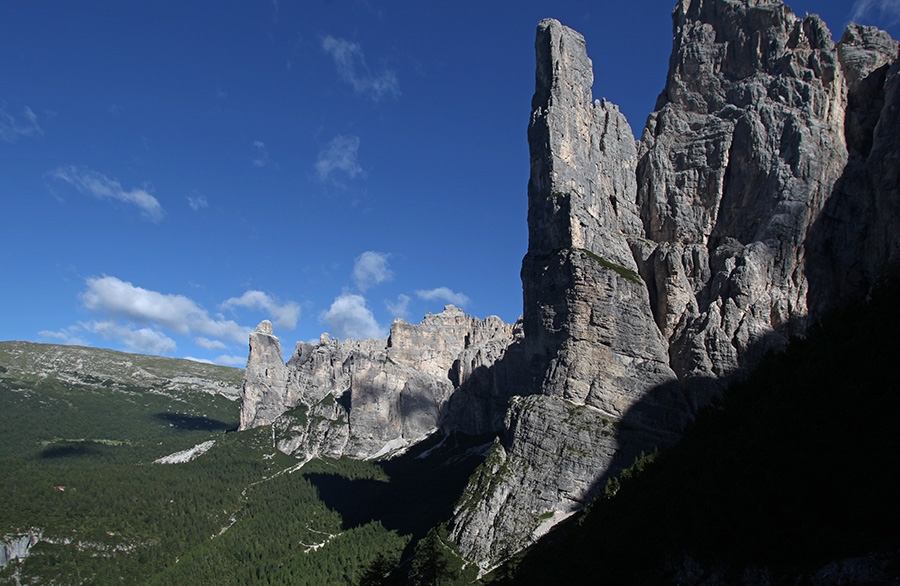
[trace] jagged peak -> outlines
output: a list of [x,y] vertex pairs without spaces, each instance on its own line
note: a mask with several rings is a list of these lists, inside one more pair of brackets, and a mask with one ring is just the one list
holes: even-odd
[[788,76],[806,79],[807,71],[829,88],[838,76],[832,35],[825,23],[815,14],[801,18],[795,15],[788,6],[779,1],[749,0],[681,0],[673,12],[673,46],[666,86],[657,103],[657,110],[671,101],[699,113],[714,113],[726,105],[723,95],[730,90],[730,84],[759,75]]
[[840,62],[850,90],[854,91],[862,80],[875,70],[891,63],[897,59],[898,53],[898,42],[892,38],[887,32],[871,26],[866,26],[852,23],[849,24],[837,45]]
[[[300,344],[281,385],[270,385],[271,371],[256,370],[263,404],[274,396],[283,412],[300,402],[314,414],[287,431],[296,435],[279,441],[279,450],[304,445],[308,454],[367,456],[399,441],[416,441],[436,426],[464,431],[464,419],[478,432],[502,430],[507,475],[491,469],[472,484],[473,506],[456,513],[454,535],[466,556],[485,567],[504,555],[499,546],[524,545],[561,513],[588,503],[607,479],[640,452],[673,440],[692,411],[707,403],[726,381],[767,351],[805,330],[815,242],[812,231],[847,162],[845,115],[849,96],[841,68],[859,62],[859,76],[896,59],[896,45],[861,27],[849,31],[840,62],[830,32],[818,16],[796,17],[783,2],[760,0],[681,0],[673,13],[675,36],[666,89],[650,119],[638,154],[628,123],[613,103],[592,100],[593,72],[583,36],[554,19],[541,20],[536,31],[536,82],[528,134],[531,159],[528,216],[529,244],[522,268],[524,314],[518,330],[493,318],[478,320],[451,305],[415,324],[394,320],[389,339],[342,343],[323,336],[319,346]],[[871,221],[854,234],[853,214],[836,207],[845,244],[826,269],[835,272],[862,264],[878,266],[896,242],[870,242],[869,233],[896,233],[900,220]],[[885,185],[882,196],[848,192],[848,201],[880,211],[896,208],[896,170],[885,168],[899,149],[887,138],[873,147],[872,174],[860,165],[858,185]],[[899,90],[881,86],[858,125],[871,135],[889,112],[884,128],[895,129]],[[853,55],[852,50],[885,47],[875,55]]]
[[[532,110],[547,106],[551,101],[567,103],[589,104],[591,100],[591,88],[593,84],[592,64],[587,55],[585,39],[581,34],[553,19],[544,19],[538,24],[535,45],[537,59],[535,92],[532,104]],[[574,92],[572,98],[567,97]]]

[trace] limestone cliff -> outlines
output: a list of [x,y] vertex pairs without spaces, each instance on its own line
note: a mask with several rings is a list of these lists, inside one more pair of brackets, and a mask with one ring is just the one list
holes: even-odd
[[264,319],[250,335],[250,351],[245,371],[241,394],[240,431],[273,423],[276,417],[283,412],[287,401],[285,384],[287,371],[283,362],[279,340],[273,334],[272,322]]
[[524,298],[524,352],[531,367],[540,369],[533,388],[523,390],[541,395],[514,400],[507,415],[503,440],[495,447],[491,457],[502,464],[487,464],[473,480],[455,515],[453,535],[465,555],[486,567],[540,535],[552,525],[590,502],[602,488],[602,477],[631,463],[641,450],[672,442],[690,413],[668,362],[667,343],[653,318],[648,293],[629,245],[628,235],[641,236],[642,228],[635,202],[637,153],[631,128],[616,106],[590,98],[593,75],[583,36],[551,19],[539,24],[536,43],[537,71],[529,135],[532,174],[529,183],[529,248],[522,267]]
[[671,365],[680,378],[724,377],[766,350],[783,345],[789,335],[803,333],[808,313],[805,238],[847,162],[844,122],[846,84],[830,32],[816,15],[800,19],[780,2],[748,2],[729,0],[680,1],[674,12],[674,46],[666,86],[643,132],[640,149],[638,203],[648,239],[666,244],[642,250],[642,273],[650,284],[658,324],[670,340]]
[[[468,316],[455,306],[448,306],[439,314],[428,314],[418,326],[398,319],[393,323],[388,340],[334,341],[324,334],[317,344],[298,343],[295,352],[286,365],[281,363],[280,345],[271,333],[271,324],[264,321],[251,336],[250,351],[242,396],[241,429],[273,424],[275,443],[280,451],[306,458],[319,456],[369,458],[386,454],[421,440],[440,427],[449,408],[448,402],[455,389],[464,386],[473,392],[482,385],[492,387],[490,377],[482,372],[498,359],[513,340],[513,327],[494,316],[481,320]],[[488,409],[476,404],[480,413]]]
[[581,35],[550,19],[538,25],[536,83],[530,126],[529,247],[522,269],[524,296],[524,348],[530,365],[540,365],[529,392],[541,397],[512,398],[503,436],[458,506],[452,532],[466,556],[487,568],[543,533],[549,525],[592,500],[605,482],[641,452],[671,442],[694,410],[707,403],[729,378],[752,366],[765,351],[780,348],[830,307],[852,296],[864,296],[898,252],[898,230],[897,44],[881,31],[852,25],[837,45],[818,16],[797,17],[781,2],[740,0],[681,0],[673,12],[674,44],[666,85],[636,147],[629,126],[613,104],[591,100],[592,68]]
[[810,231],[808,242],[811,254],[808,266],[810,312],[820,314],[841,300],[871,289],[887,263],[896,263],[900,241],[900,209],[897,204],[900,181],[900,116],[897,106],[900,101],[900,66],[897,62],[898,44],[886,33],[871,27],[850,25],[838,45],[838,54],[847,84],[847,104],[844,127],[848,151],[848,162],[830,197]]
[[473,434],[493,432],[499,437],[455,509],[451,533],[465,556],[487,570],[593,500],[608,481],[641,454],[676,441],[685,423],[732,378],[744,374],[767,350],[778,349],[832,307],[852,297],[864,297],[900,251],[900,68],[897,43],[880,30],[851,25],[837,44],[818,16],[798,17],[776,0],[680,0],[673,12],[673,50],[665,86],[638,142],[616,105],[592,99],[593,73],[583,36],[552,19],[539,23],[536,42],[536,83],[528,134],[532,170],[528,186],[528,251],[522,263],[523,319],[515,326],[471,318],[452,306],[416,325],[394,322],[389,340],[339,342],[323,337],[318,344],[300,344],[287,366],[265,321],[253,335],[243,394],[242,428],[271,424],[280,450],[308,457],[323,455],[378,456],[422,439],[436,428]]
[[616,106],[591,99],[592,73],[583,37],[553,20],[540,23],[537,41],[537,83],[529,132],[531,152],[531,176],[528,187],[529,209],[529,248],[522,267],[525,342],[530,354],[547,361],[540,387],[543,393],[598,408],[608,416],[621,416],[648,384],[661,384],[675,377],[668,365],[666,344],[650,313],[647,289],[640,277],[625,234],[640,232],[640,224],[634,203],[636,152],[631,128]]

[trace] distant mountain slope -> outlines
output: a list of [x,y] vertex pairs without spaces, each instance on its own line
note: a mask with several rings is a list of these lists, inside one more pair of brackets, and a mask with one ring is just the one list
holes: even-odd
[[187,361],[93,349],[9,342],[0,346],[0,584],[204,584],[233,585],[356,584],[368,573],[380,579],[378,572],[412,556],[416,542],[431,527],[447,519],[463,484],[483,457],[485,439],[432,437],[399,458],[389,462],[297,459],[278,452],[270,428],[238,432],[239,406],[235,399],[242,371]]
[[236,428],[242,370],[178,359],[124,353],[103,349],[17,342],[0,342],[0,411],[4,423],[0,427],[0,458],[46,456],[55,450],[88,451],[102,445],[131,445],[131,458],[152,460],[169,454],[165,451],[192,447],[193,436],[188,431],[200,431],[199,441],[205,440],[205,434]]
[[216,393],[232,399],[238,399],[244,370],[188,360],[119,352],[105,349],[35,343],[19,341],[0,342],[0,367],[27,377],[37,376],[42,377],[50,376],[81,384],[119,388],[131,385],[152,386],[161,390],[182,391],[202,391]]

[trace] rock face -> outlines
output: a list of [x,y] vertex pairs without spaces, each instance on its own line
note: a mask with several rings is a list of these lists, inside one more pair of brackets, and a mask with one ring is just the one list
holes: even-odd
[[483,464],[471,479],[455,511],[453,536],[467,557],[488,570],[494,562],[504,560],[531,540],[540,537],[555,524],[591,502],[604,487],[597,471],[609,468],[620,448],[618,422],[601,416],[596,409],[557,398],[538,394],[525,397],[511,397],[504,437],[495,443]]
[[[490,391],[493,379],[483,372],[498,359],[513,340],[513,327],[492,316],[482,320],[470,317],[454,306],[447,306],[441,314],[428,314],[418,326],[399,320],[393,322],[388,340],[338,341],[323,335],[317,344],[298,343],[294,354],[286,365],[281,363],[280,345],[271,332],[271,324],[265,320],[251,336],[250,351],[242,397],[241,427],[245,429],[274,423],[276,445],[281,451],[307,458],[320,456],[368,458],[380,456],[424,439],[441,425],[449,408],[448,402],[455,389],[464,386],[477,396],[482,385]],[[487,406],[468,404],[478,410],[473,419],[490,419]],[[472,432],[483,432],[490,424],[477,425],[474,421],[468,426]]]
[[888,263],[896,263],[899,248],[900,220],[897,203],[900,180],[900,116],[897,106],[900,101],[900,66],[897,62],[898,44],[884,32],[871,27],[850,25],[838,45],[838,54],[847,85],[847,106],[844,125],[848,151],[848,164],[810,232],[809,247],[812,251],[808,272],[810,281],[809,302],[811,312],[820,314],[840,300],[855,296],[870,289]]
[[547,362],[540,392],[597,408],[608,416],[620,417],[649,384],[662,384],[676,377],[668,365],[666,342],[650,314],[647,288],[640,277],[625,234],[640,234],[641,226],[634,203],[636,190],[635,171],[637,156],[630,126],[615,105],[591,100],[592,72],[582,36],[553,20],[541,22],[537,35],[537,84],[529,133],[531,152],[531,177],[529,183],[529,249],[522,266],[525,341],[530,353]]
[[34,528],[25,533],[14,536],[4,536],[0,543],[0,568],[4,568],[11,562],[24,560],[29,555],[31,548],[41,541],[43,534],[41,530]]
[[246,366],[241,394],[240,431],[259,426],[271,424],[283,410],[288,398],[285,396],[287,371],[283,362],[279,340],[274,336],[271,322],[264,319],[250,335],[250,352]]
[[798,17],[776,0],[680,0],[673,13],[673,52],[664,88],[638,142],[616,105],[592,99],[593,75],[583,36],[551,19],[538,24],[536,84],[528,133],[531,163],[528,197],[529,246],[522,265],[523,319],[516,326],[468,317],[452,306],[416,325],[395,321],[388,341],[338,342],[324,337],[317,345],[301,344],[287,366],[280,365],[280,352],[264,322],[253,336],[245,381],[242,428],[273,423],[279,449],[309,457],[325,455],[377,456],[425,437],[433,429],[499,435],[485,462],[472,478],[454,513],[451,533],[465,556],[486,570],[536,539],[551,526],[598,497],[605,484],[641,454],[675,442],[686,422],[733,378],[743,375],[766,351],[780,348],[837,304],[866,294],[900,254],[900,71],[898,44],[882,31],[852,24],[837,45],[818,16]]
[[[643,235],[635,199],[637,153],[631,128],[616,106],[590,98],[593,75],[583,36],[551,19],[538,25],[536,87],[529,133],[531,176],[529,183],[529,249],[521,267],[524,292],[524,351],[532,368],[539,368],[531,398],[515,398],[507,415],[503,439],[491,456],[499,464],[487,464],[472,481],[457,511],[453,534],[465,555],[486,567],[541,535],[552,524],[586,505],[602,490],[604,474],[614,474],[632,462],[641,450],[672,442],[690,413],[668,362],[667,343],[653,317],[647,288],[640,275],[627,237]],[[482,500],[471,497],[482,492]]]
[[648,240],[667,243],[646,254],[642,269],[649,283],[659,325],[670,339],[671,364],[681,378],[719,378],[730,374],[766,350],[783,345],[791,334],[803,333],[808,317],[805,238],[847,162],[844,128],[845,83],[830,32],[816,15],[799,19],[781,2],[704,1],[679,3],[673,14],[675,41],[667,82],[643,133],[638,174],[638,201]]
[[523,263],[525,355],[536,372],[530,392],[540,397],[512,398],[502,437],[485,466],[475,475],[456,513],[453,533],[465,555],[486,569],[540,535],[548,525],[589,502],[608,479],[642,452],[670,443],[693,412],[770,349],[780,348],[836,303],[866,294],[898,252],[898,133],[897,44],[881,31],[853,25],[837,45],[818,16],[799,18],[780,2],[739,0],[681,0],[673,13],[674,46],[666,85],[636,147],[629,126],[613,104],[591,100],[592,73],[582,36],[550,19],[539,24],[536,45],[536,85],[530,126],[529,249]]

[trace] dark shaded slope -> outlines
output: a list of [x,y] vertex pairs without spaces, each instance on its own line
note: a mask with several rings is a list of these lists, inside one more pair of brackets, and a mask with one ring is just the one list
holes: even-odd
[[[833,561],[874,552],[896,552],[900,544],[900,508],[895,504],[900,484],[900,389],[893,367],[898,356],[900,323],[900,278],[895,274],[874,292],[868,304],[851,307],[830,316],[803,340],[794,340],[784,353],[768,356],[749,379],[731,386],[722,399],[699,415],[677,446],[664,453],[635,478],[625,481],[614,498],[602,498],[579,520],[555,532],[523,560],[515,584],[626,583],[746,584],[750,574],[760,576],[764,583],[807,583],[816,570]],[[877,570],[896,573],[897,567]]]
[[402,455],[373,464],[383,473],[381,477],[360,477],[342,470],[341,466],[355,466],[344,460],[318,460],[305,465],[303,475],[318,489],[319,497],[328,507],[341,515],[343,529],[348,529],[376,521],[401,535],[411,535],[417,541],[431,528],[445,522],[450,516],[455,502],[459,499],[468,479],[483,459],[492,438],[488,436],[472,437],[454,434],[446,437],[431,437]]

